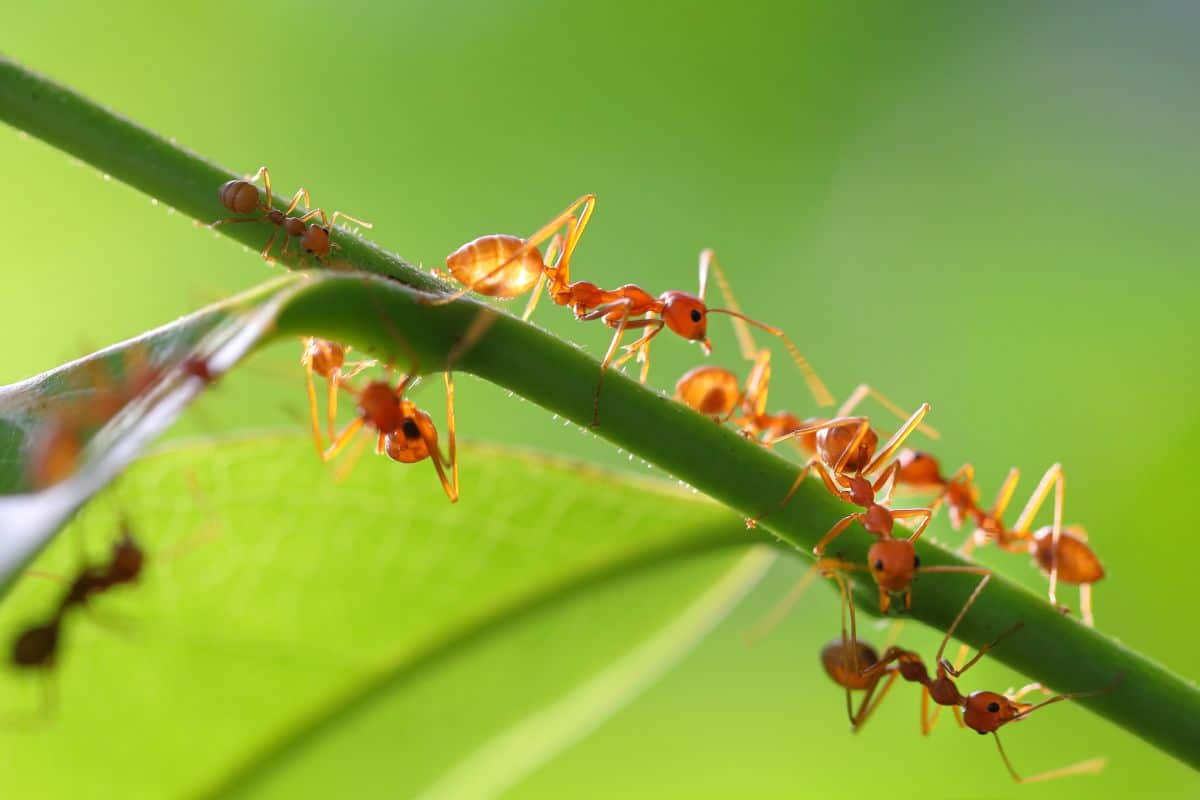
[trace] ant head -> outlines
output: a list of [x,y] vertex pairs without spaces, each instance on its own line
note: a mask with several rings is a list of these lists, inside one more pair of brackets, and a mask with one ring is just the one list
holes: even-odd
[[699,413],[715,417],[726,417],[734,410],[740,395],[737,377],[731,372],[721,367],[701,366],[687,372],[679,380],[676,385],[676,398]]
[[58,624],[51,624],[37,626],[27,629],[16,639],[11,654],[11,659],[14,664],[21,667],[48,667],[52,665],[58,642],[59,629]]
[[131,582],[139,576],[144,563],[145,557],[143,552],[131,535],[126,533],[114,543],[109,569],[109,576],[116,582]]
[[316,225],[309,225],[300,236],[300,243],[305,252],[320,257],[326,256],[331,252],[332,246],[329,229]]
[[664,305],[661,315],[667,327],[686,340],[700,342],[706,353],[711,352],[711,345],[706,336],[708,310],[703,300],[693,295],[679,291],[669,291],[662,294],[658,300]]
[[[848,422],[823,429],[816,434],[816,442],[817,452],[822,461],[831,466],[835,465],[850,446],[861,424],[857,422]],[[856,472],[866,467],[870,462],[878,443],[878,436],[872,428],[867,428],[854,451],[847,458],[842,467],[845,472]]]
[[967,726],[981,734],[992,733],[1005,724],[1018,718],[1020,714],[1029,709],[1029,705],[1016,702],[1001,694],[985,691],[977,691],[968,696],[963,706],[964,720]]
[[259,200],[259,189],[248,181],[238,179],[229,181],[222,185],[219,191],[219,197],[223,206],[237,214],[250,214],[258,208]]
[[305,341],[305,348],[301,359],[302,363],[312,368],[313,372],[322,377],[328,378],[336,370],[344,365],[346,348],[340,344],[329,340],[316,338],[310,338]]
[[372,381],[363,388],[358,398],[358,405],[362,418],[371,426],[381,433],[390,434],[398,428],[404,420],[404,414],[401,407],[401,400],[387,381]]
[[436,429],[429,415],[415,407],[411,402],[402,401],[403,420],[397,428],[385,437],[384,451],[393,460],[404,463],[415,463],[430,457],[430,441],[436,445],[437,437]]
[[900,592],[908,589],[911,585],[914,574],[920,563],[911,542],[904,539],[883,539],[873,543],[868,552],[868,561],[872,576],[880,587],[890,592]]
[[898,454],[897,458],[900,468],[896,476],[896,482],[916,488],[937,487],[941,485],[943,481],[940,471],[940,465],[937,459],[929,453],[905,448]]
[[874,505],[875,493],[873,486],[868,480],[860,475],[855,475],[849,479],[849,485],[850,501],[856,505],[866,508],[868,508]]

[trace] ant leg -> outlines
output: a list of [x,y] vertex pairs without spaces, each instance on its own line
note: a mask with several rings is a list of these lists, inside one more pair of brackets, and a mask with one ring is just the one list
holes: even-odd
[[772,439],[762,442],[769,447],[786,439],[794,439],[804,435],[818,432],[822,430],[849,424],[857,424],[870,423],[865,417],[837,417],[810,424],[791,430]]
[[1017,691],[1007,695],[1009,699],[1015,702],[1020,701],[1021,698],[1031,693],[1036,691],[1048,696],[1053,695],[1053,692],[1041,684],[1036,682],[1028,684]]
[[982,591],[990,581],[991,575],[988,571],[977,585],[964,604],[950,626],[948,628],[935,657],[935,662],[942,662],[945,649],[954,632],[968,611]]
[[927,736],[931,734],[940,716],[942,707],[938,704],[933,704],[932,714],[929,709],[930,703],[930,693],[927,685],[922,687],[921,710],[921,728],[922,734]]
[[[870,396],[884,408],[899,419],[904,420],[908,417],[906,412],[891,400],[868,384],[864,383],[858,385],[855,389],[847,398],[837,412],[837,416],[846,416],[864,399]],[[918,428],[928,437],[935,440],[940,439],[940,433],[931,427],[922,423]]]
[[887,505],[891,500],[895,487],[896,482],[895,480],[900,470],[900,463],[894,460],[884,471],[872,486],[873,491],[877,494],[886,487],[881,499],[877,499],[877,503],[881,505]]
[[754,646],[774,630],[806,592],[820,572],[820,562],[816,562],[800,577],[786,595],[758,622],[744,634],[743,638],[747,646]]
[[332,228],[336,226],[339,218],[347,220],[355,225],[369,229],[373,229],[373,224],[368,222],[351,216],[341,211],[334,211],[326,227]]
[[932,516],[931,512],[926,508],[920,508],[916,509],[904,509],[892,510],[891,515],[895,518],[916,518],[920,516],[921,520],[908,540],[910,542],[914,542],[919,538],[930,523]]
[[1061,464],[1055,463],[1048,469],[1027,503],[1015,526],[1017,532],[1028,533],[1033,519],[1048,495],[1051,485],[1055,487],[1055,497],[1051,549],[1051,566],[1049,580],[1049,598],[1051,605],[1057,606],[1056,595],[1058,572],[1058,551],[1062,528],[1062,517],[1064,493],[1064,479]]
[[[318,406],[312,367],[311,363],[305,363],[307,392],[310,408],[310,418],[313,440],[319,455],[323,454],[325,448],[320,429]],[[331,430],[331,442],[334,437]]]
[[[449,457],[443,456],[434,435],[427,435],[423,430],[422,435],[443,488],[452,504],[459,500],[459,484],[456,445],[456,432],[453,399],[453,384],[450,372],[444,372],[444,378],[447,401],[447,416]],[[445,471],[446,466],[451,469],[451,478],[447,479]]]
[[856,732],[863,727],[891,689],[899,675],[899,671],[891,671],[883,681],[883,687],[874,698],[874,702],[869,702],[879,686],[878,681],[872,686],[860,705],[858,712],[852,720],[852,729]]
[[[440,306],[457,300],[500,273],[510,265],[545,242],[565,224],[575,220],[568,233],[560,264],[555,267],[553,281],[556,286],[569,282],[569,261],[575,247],[590,218],[595,202],[595,195],[588,194],[581,197],[531,236],[504,261],[472,283],[449,295],[424,302],[428,305]],[[576,210],[583,209],[576,218]]]
[[1087,627],[1094,627],[1094,618],[1092,602],[1092,584],[1079,584],[1080,603],[1082,620]]
[[286,209],[283,213],[285,217],[290,215],[298,206],[302,198],[306,209],[311,208],[311,202],[307,190],[301,187],[293,196]]
[[734,312],[732,323],[743,357],[749,360],[754,360],[759,352],[748,326],[744,319],[744,313],[734,295],[725,274],[718,261],[714,250],[706,249],[701,251],[699,258],[699,299],[704,300],[708,275],[711,271],[730,310]]
[[261,257],[265,260],[269,262],[273,261],[270,255],[270,252],[274,244],[278,231],[276,230],[272,231],[271,235],[261,253]]
[[869,475],[893,457],[908,437],[919,425],[924,417],[930,410],[930,403],[923,403],[906,421],[901,427],[885,444],[877,453],[873,460],[862,471],[862,475]]
[[628,309],[631,305],[631,301],[626,299],[600,306],[580,319],[586,320],[595,319],[624,306],[624,311],[616,327],[615,333],[602,362],[599,376],[593,397],[593,419],[590,427],[595,427],[599,420],[599,399],[604,377],[629,323]]
[[828,545],[840,535],[855,521],[859,518],[859,513],[852,513],[838,521],[813,548],[813,554],[821,556]]
[[[539,275],[521,319],[526,322],[531,316],[542,296],[547,278],[547,271],[543,270]],[[551,240],[546,251],[544,262],[549,269],[557,269],[558,262],[561,261],[561,253],[564,241],[561,233],[557,233]]]
[[343,379],[340,369],[333,372],[327,380],[327,405],[326,412],[328,429],[330,440],[335,436],[337,415],[337,402],[339,385]]
[[[847,445],[840,454],[834,466],[833,470],[837,475],[843,472],[845,464],[853,454],[857,452],[866,434],[870,432],[870,426],[869,421],[865,418],[860,418],[860,421],[856,429],[854,434]],[[860,470],[859,475],[864,473]]]
[[297,219],[301,222],[305,223],[314,218],[319,216],[322,221],[322,227],[328,227],[328,221],[324,211],[319,208],[308,211]]
[[997,733],[993,731],[994,736],[999,752],[1010,775],[1014,781],[1021,784],[1039,782],[1068,776],[1088,774],[1095,774],[1103,770],[1106,764],[1106,759],[1102,757],[1093,759],[1024,778],[1017,773],[1004,750]]
[[250,180],[251,183],[255,183],[261,177],[263,181],[264,185],[266,200],[265,210],[270,210],[273,206],[273,197],[270,179],[269,172],[266,166],[261,166]]
[[369,441],[369,437],[359,437],[351,447],[349,454],[341,460],[334,472],[333,477],[334,483],[341,483],[347,479],[365,452]]
[[330,445],[321,455],[322,460],[327,462],[333,459],[338,453],[363,426],[366,422],[362,417],[358,417],[350,422],[336,438],[332,441]]

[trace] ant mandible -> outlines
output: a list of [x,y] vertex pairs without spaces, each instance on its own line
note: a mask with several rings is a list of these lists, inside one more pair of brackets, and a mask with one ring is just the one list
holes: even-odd
[[[725,291],[729,286],[712,250],[703,250],[700,255],[698,295],[675,290],[665,292],[656,298],[637,285],[629,284],[607,291],[588,281],[570,281],[570,260],[593,211],[596,197],[587,193],[527,239],[501,234],[487,235],[468,242],[447,257],[447,267],[464,288],[445,297],[430,302],[434,305],[449,303],[472,291],[498,298],[518,297],[533,288],[533,293],[522,317],[527,320],[540,298],[542,286],[548,282],[550,298],[558,305],[571,307],[578,320],[601,320],[616,331],[604,356],[594,398],[593,425],[598,422],[599,397],[605,371],[611,366],[620,366],[635,355],[642,364],[640,380],[645,383],[649,368],[649,344],[665,327],[686,340],[699,342],[707,354],[712,349],[707,334],[707,314],[720,313],[737,317],[781,339],[803,373],[820,405],[832,404],[832,397],[799,351],[783,331],[752,319],[742,313],[728,292],[729,308],[709,308],[703,300],[710,271]],[[633,329],[646,331],[626,349],[625,355],[614,359],[625,332]],[[545,259],[537,248],[549,239]]]
[[[1004,481],[992,511],[978,513],[975,531],[963,546],[962,552],[970,553],[976,545],[992,541],[1008,552],[1028,552],[1037,567],[1049,578],[1048,596],[1051,604],[1057,605],[1057,585],[1059,581],[1079,586],[1081,617],[1086,626],[1094,626],[1091,585],[1106,577],[1103,565],[1089,544],[1086,530],[1080,525],[1062,526],[1065,481],[1061,464],[1056,463],[1047,469],[1012,528],[1006,529],[1001,518],[1010,501],[1019,478],[1019,470],[1012,469]],[[1032,531],[1032,521],[1050,494],[1051,487],[1055,492],[1052,524]]]
[[[219,188],[219,198],[223,206],[239,216],[215,221],[209,227],[230,223],[253,222],[268,222],[276,227],[260,254],[264,260],[272,261],[270,254],[278,232],[283,230],[285,237],[281,256],[287,256],[290,238],[298,238],[300,247],[307,253],[320,258],[326,257],[336,245],[330,240],[331,232],[340,217],[365,228],[372,228],[371,224],[336,210],[329,218],[322,209],[310,209],[309,193],[303,188],[298,189],[284,211],[273,207],[273,199],[268,168],[262,165],[252,178],[229,180]],[[307,212],[300,216],[292,216],[302,199]],[[263,182],[266,196],[264,201],[256,184],[261,178]],[[320,225],[308,221],[318,217],[322,220]],[[256,212],[262,212],[261,216],[250,216]]]

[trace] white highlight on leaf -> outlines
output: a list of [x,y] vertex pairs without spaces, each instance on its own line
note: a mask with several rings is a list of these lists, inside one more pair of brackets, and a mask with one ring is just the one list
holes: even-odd
[[663,628],[627,655],[555,703],[533,713],[503,731],[457,763],[437,781],[418,796],[420,800],[472,800],[497,797],[586,736],[644,692],[687,655],[713,630],[760,580],[777,557],[776,549],[757,544],[730,570]]

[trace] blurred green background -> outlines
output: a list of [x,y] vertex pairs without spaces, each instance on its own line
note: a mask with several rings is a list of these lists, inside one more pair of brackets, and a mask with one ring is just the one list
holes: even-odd
[[[1200,14],[1185,4],[790,3],[645,7],[646,3],[318,3],[96,4],[43,2],[6,15],[2,50],[223,164],[248,172],[267,163],[278,187],[307,186],[316,204],[372,220],[377,242],[432,267],[461,242],[487,232],[530,233],[582,192],[596,192],[600,204],[573,264],[576,278],[694,291],[698,250],[716,247],[748,312],[787,329],[838,396],[867,380],[907,407],[928,399],[946,463],[974,462],[986,497],[1011,465],[1027,473],[1021,497],[1047,465],[1061,459],[1068,475],[1067,518],[1085,523],[1110,573],[1095,592],[1098,626],[1191,679],[1200,674],[1190,589],[1195,455],[1200,439],[1195,188],[1200,178],[1200,108],[1195,89]],[[740,613],[649,694],[520,786],[516,796],[777,797],[876,792],[960,797],[1039,796],[1053,791],[1117,797],[1135,790],[1200,794],[1192,771],[1078,708],[1056,709],[1008,734],[1009,753],[1028,773],[1102,753],[1112,758],[1104,777],[1026,788],[1011,786],[990,743],[945,726],[929,741],[917,735],[915,694],[901,688],[861,736],[847,733],[839,695],[820,671],[814,653],[837,629],[833,595],[815,591],[766,645],[746,650],[738,635],[803,566],[780,566]],[[7,130],[0,136],[5,242],[2,382],[16,380],[163,322],[270,276],[260,260],[54,150]],[[464,377],[458,392],[459,428],[465,439],[521,445],[646,474],[648,469],[490,385]],[[299,426],[304,401],[294,346],[260,356],[192,412],[179,433]],[[650,380],[664,390],[702,357],[692,346],[663,337]],[[543,302],[535,321],[602,354],[608,335]],[[776,371],[771,404],[805,414],[812,408],[800,377],[783,366]],[[740,369],[732,336],[718,329],[715,360]],[[1022,677],[988,665],[976,685],[1019,685]],[[1018,559],[994,560],[1035,588],[1043,579]],[[924,652],[937,645],[930,633],[908,630],[909,641]],[[959,541],[940,521],[934,534]]]

